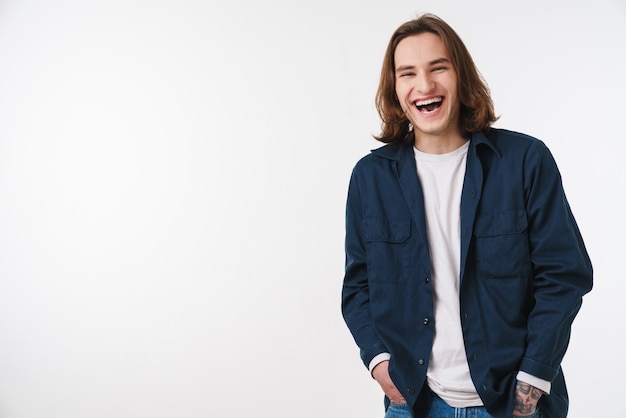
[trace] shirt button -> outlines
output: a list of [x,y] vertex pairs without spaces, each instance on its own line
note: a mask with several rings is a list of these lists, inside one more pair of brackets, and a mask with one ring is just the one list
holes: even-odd
[[430,324],[429,323],[429,318],[424,318],[423,320],[423,324],[426,325]]
[[410,394],[414,394],[415,393],[415,389],[411,387],[412,388],[408,388],[407,390]]
[[424,363],[425,363],[423,359],[419,359],[418,364],[420,365],[424,365]]
[[428,277],[427,276],[424,280],[426,284],[430,283],[430,278]]

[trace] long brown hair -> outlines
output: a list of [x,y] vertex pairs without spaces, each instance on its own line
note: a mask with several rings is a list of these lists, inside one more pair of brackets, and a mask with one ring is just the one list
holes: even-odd
[[459,36],[449,25],[440,18],[432,14],[424,14],[416,19],[406,22],[395,31],[390,40],[384,57],[380,81],[376,97],[376,107],[381,118],[381,134],[373,137],[381,142],[398,144],[403,143],[412,143],[414,139],[409,127],[409,121],[401,107],[395,91],[395,51],[398,44],[407,37],[429,32],[439,36],[447,50],[452,64],[457,73],[458,82],[457,89],[461,105],[460,116],[461,131],[469,133],[488,130],[492,123],[497,120],[488,86],[478,71],[469,52]]

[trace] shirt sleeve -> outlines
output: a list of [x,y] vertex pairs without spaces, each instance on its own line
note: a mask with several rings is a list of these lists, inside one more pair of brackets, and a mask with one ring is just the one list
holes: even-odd
[[551,154],[542,142],[537,141],[527,156],[525,171],[525,179],[528,225],[528,232],[534,276],[533,285],[534,306],[529,313],[527,325],[527,345],[525,355],[520,364],[519,370],[547,381],[553,381],[560,370],[560,365],[570,339],[571,325],[581,306],[583,295],[590,291],[592,286],[592,267],[579,230],[566,198],[556,164]]
[[342,313],[345,321],[353,336],[355,341],[360,349],[361,358],[365,367],[369,367],[375,357],[382,353],[390,351],[382,342],[375,328],[371,315],[367,269],[367,261],[366,246],[361,233],[362,216],[361,195],[358,172],[355,167],[349,186],[346,213],[346,241],[345,245],[346,257],[345,273],[342,291]]

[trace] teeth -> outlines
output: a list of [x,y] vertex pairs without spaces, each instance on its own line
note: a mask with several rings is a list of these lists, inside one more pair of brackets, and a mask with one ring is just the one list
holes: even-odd
[[423,106],[428,105],[433,103],[437,103],[442,101],[442,97],[437,97],[433,98],[424,100],[417,101],[415,102],[415,106]]

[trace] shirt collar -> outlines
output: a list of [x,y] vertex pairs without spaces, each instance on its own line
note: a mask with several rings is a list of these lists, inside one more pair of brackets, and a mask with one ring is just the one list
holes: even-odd
[[[413,144],[402,144],[398,145],[386,144],[388,145],[372,150],[371,152],[376,155],[391,160],[397,161],[403,158],[408,153],[412,153]],[[501,154],[490,137],[495,134],[495,129],[491,129],[487,132],[476,132],[471,135],[470,142],[470,148],[476,152],[477,147],[483,144],[489,148],[500,158]]]

